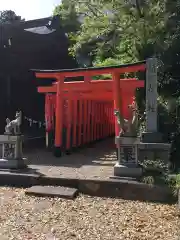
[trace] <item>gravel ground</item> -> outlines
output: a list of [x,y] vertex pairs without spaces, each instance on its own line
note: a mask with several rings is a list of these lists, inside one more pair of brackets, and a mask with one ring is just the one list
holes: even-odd
[[90,197],[81,195],[74,201],[70,200],[31,197],[24,194],[25,190],[12,188],[0,188],[0,200],[1,208],[0,221],[0,240],[13,240],[11,239],[24,240],[74,240],[79,239],[84,240],[96,240],[100,239],[105,240],[152,240],[156,239],[161,240],[178,240],[178,225],[179,217],[177,213],[177,207],[165,205],[122,200],[103,198]]

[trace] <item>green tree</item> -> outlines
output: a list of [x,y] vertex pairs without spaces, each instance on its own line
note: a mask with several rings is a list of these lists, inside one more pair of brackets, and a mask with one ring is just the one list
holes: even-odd
[[[62,0],[61,4],[55,8],[54,12],[52,13],[56,16],[59,16],[61,21],[61,24],[64,29],[64,30],[69,38],[70,46],[72,46],[77,43],[76,38],[76,34],[80,29],[81,24],[80,17],[82,16],[79,16],[76,7],[76,3],[72,0]],[[76,54],[76,59],[78,55],[79,54]]]
[[170,96],[179,97],[180,95],[180,84],[179,80],[180,76],[180,67],[179,69],[180,61],[180,52],[179,48],[180,34],[180,30],[179,26],[180,22],[180,2],[179,0],[173,1],[167,0],[166,3],[166,11],[168,16],[167,19],[165,26],[165,30],[166,34],[164,39],[165,47],[164,51],[160,51],[160,58],[161,56],[163,70],[161,75],[162,75],[160,80],[161,86],[164,90],[160,93],[165,95],[166,96]]
[[69,35],[74,43],[71,49],[71,53],[75,54],[77,51],[85,49],[94,59],[94,64],[99,64],[104,61],[109,62],[117,62],[119,63],[137,60],[146,58],[158,52],[164,45],[162,45],[162,39],[164,38],[165,10],[165,1],[163,0],[142,1],[106,0],[82,0],[76,1],[72,0],[70,2],[73,7],[73,13],[74,19],[72,16],[72,11],[69,4],[64,2],[57,8],[61,9],[60,14],[66,26],[70,22],[74,24],[76,23],[79,16],[83,17],[82,23],[75,27],[73,33]]
[[6,10],[4,11],[0,11],[0,23],[2,24],[7,23],[11,23],[23,21],[25,20],[20,17],[22,16],[17,16],[14,11],[10,10]]
[[79,30],[80,26],[80,21],[78,19],[78,15],[76,10],[76,6],[75,2],[74,2],[70,0],[62,0],[61,4],[55,8],[54,13],[52,14],[57,15],[60,17],[62,26],[64,27],[67,33],[75,32]]
[[[72,27],[69,36],[71,43],[70,53],[75,56],[79,55],[83,55],[85,60],[87,56],[91,59],[92,64],[98,66],[124,63],[142,60],[152,56],[157,56],[158,60],[158,89],[161,100],[159,106],[160,118],[160,128],[164,133],[168,128],[167,138],[174,142],[174,147],[173,158],[178,158],[178,147],[180,143],[180,116],[177,116],[177,113],[180,109],[180,51],[179,47],[180,37],[180,0],[90,0],[65,0],[59,7],[64,26],[68,26],[71,22]],[[168,106],[172,95],[175,100],[176,109],[167,109],[165,102]],[[82,16],[82,21],[77,23],[79,16]],[[142,101],[144,97],[142,93],[140,97]],[[73,8],[73,12],[71,9],[69,3]],[[165,126],[165,121],[167,122]]]

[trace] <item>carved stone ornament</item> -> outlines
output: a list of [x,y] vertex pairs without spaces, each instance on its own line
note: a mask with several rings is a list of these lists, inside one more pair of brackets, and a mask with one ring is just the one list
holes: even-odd
[[17,110],[15,117],[15,119],[11,121],[10,120],[9,118],[6,119],[5,134],[10,135],[18,135],[22,132],[20,132],[20,128],[22,121],[22,114],[21,110],[19,113]]
[[138,133],[139,125],[140,122],[137,105],[134,97],[134,100],[132,104],[128,106],[129,110],[130,110],[130,114],[131,118],[128,120],[123,118],[123,117],[120,112],[121,111],[115,110],[114,109],[114,113],[117,118],[117,122],[120,126],[121,130],[119,134],[119,136],[136,137]]

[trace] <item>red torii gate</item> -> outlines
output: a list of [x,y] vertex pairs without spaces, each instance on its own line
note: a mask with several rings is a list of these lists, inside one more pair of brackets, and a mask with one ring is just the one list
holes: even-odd
[[[132,103],[136,88],[144,87],[144,81],[135,78],[123,79],[125,78],[120,79],[120,74],[142,71],[146,70],[146,61],[138,62],[138,63],[107,67],[95,68],[88,68],[64,70],[34,70],[37,78],[52,78],[56,80],[56,82],[50,86],[38,87],[38,92],[46,94],[46,108],[52,109],[49,112],[52,118],[53,118],[55,112],[55,139],[54,143],[55,147],[55,155],[61,155],[61,152],[65,150],[70,150],[72,146],[76,147],[99,139],[114,134],[114,126],[116,137],[120,130],[116,121],[114,121],[114,109],[118,110],[122,113],[123,117],[128,119],[129,117],[128,105]],[[92,80],[92,77],[101,74],[112,74],[112,80]],[[84,76],[84,81],[65,82],[64,79],[68,77],[77,77],[80,76]],[[66,126],[66,146],[63,148],[63,127]],[[71,144],[72,127],[73,129],[73,143]],[[47,100],[50,96],[51,100]],[[75,138],[78,134],[78,139]],[[82,131],[83,133],[83,140],[82,137]]]

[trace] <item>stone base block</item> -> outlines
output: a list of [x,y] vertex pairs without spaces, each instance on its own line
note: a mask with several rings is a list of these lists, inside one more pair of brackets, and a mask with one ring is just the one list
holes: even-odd
[[138,158],[139,162],[143,162],[145,159],[152,160],[160,159],[167,163],[169,162],[169,158],[171,145],[167,143],[140,143],[138,146]]
[[157,132],[143,132],[141,136],[141,141],[144,143],[161,143],[163,141],[163,137],[161,133]]
[[10,160],[4,159],[0,159],[0,169],[22,169],[27,167],[26,162],[26,158],[22,158],[24,159],[16,159]]
[[15,136],[6,134],[7,135],[0,135],[0,143],[13,143],[19,141],[17,140],[21,141],[19,140],[23,141],[24,137],[23,135],[19,135]]
[[140,143],[140,138],[138,137],[131,137],[129,136],[125,137],[121,137],[117,136],[116,138],[115,136],[115,144],[119,146],[120,145],[136,145]]
[[114,175],[120,177],[127,177],[136,178],[141,176],[142,174],[142,168],[134,164],[120,165],[119,163],[116,163],[115,167],[114,165]]

